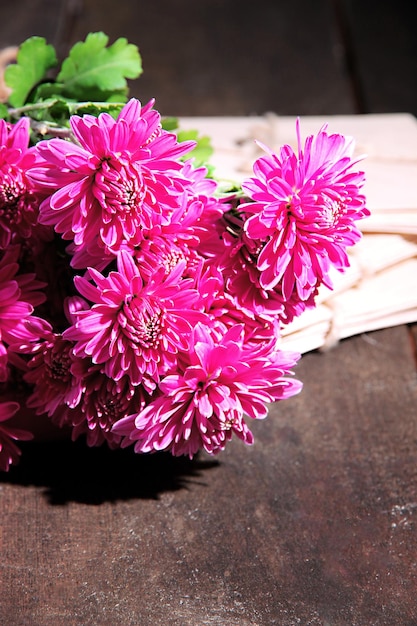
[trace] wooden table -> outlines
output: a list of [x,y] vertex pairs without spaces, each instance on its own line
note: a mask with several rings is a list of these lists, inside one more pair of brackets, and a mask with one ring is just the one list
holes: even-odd
[[128,625],[145,624],[253,626],[274,624],[389,625],[417,623],[416,591],[417,577],[417,424],[416,417],[417,387],[411,330],[399,327],[349,339],[327,354],[306,354],[297,370],[305,386],[302,394],[274,408],[266,421],[255,424],[256,445],[248,449],[236,441],[216,460],[203,455],[193,463],[164,456],[141,457],[64,443],[27,448],[20,466],[1,480],[2,521],[1,606],[3,624]]
[[[140,457],[128,450],[115,452],[62,442],[26,445],[21,464],[0,478],[0,624],[7,626],[148,626],[296,626],[414,626],[417,622],[417,426],[416,326],[399,326],[349,338],[327,353],[306,353],[296,370],[304,385],[302,394],[273,407],[267,420],[254,424],[256,444],[248,449],[236,440],[216,459],[203,454],[193,462],[164,455]],[[273,110],[283,114],[349,114],[369,112],[417,111],[415,36],[407,2],[379,1],[377,16],[359,0],[332,2],[191,2],[171,3],[158,0],[140,7],[135,2],[18,0],[2,8],[0,46],[16,44],[32,33],[43,35],[63,48],[92,30],[102,29],[113,38],[123,35],[141,46],[146,73],[131,93],[144,99],[161,92],[161,112],[185,115],[245,115]],[[184,18],[186,10],[194,21]]]

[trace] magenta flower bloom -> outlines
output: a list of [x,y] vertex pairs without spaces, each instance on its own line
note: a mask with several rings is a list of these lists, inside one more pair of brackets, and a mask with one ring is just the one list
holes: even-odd
[[21,241],[30,237],[33,229],[37,228],[38,208],[40,198],[35,192],[32,182],[26,173],[35,164],[35,156],[33,150],[28,148],[30,123],[28,118],[21,118],[16,124],[10,125],[0,118],[0,249],[6,249],[11,241]]
[[110,448],[115,448],[120,446],[121,436],[111,431],[114,425],[119,420],[133,413],[138,413],[145,404],[146,394],[142,386],[132,386],[127,375],[116,381],[109,378],[101,371],[101,367],[97,365],[92,365],[90,359],[79,359],[73,366],[73,373],[81,380],[84,391],[77,407],[66,414],[66,424],[72,427],[72,440],[76,439],[81,435],[85,436],[87,445],[92,446],[98,446],[106,442]]
[[302,388],[299,382],[289,377],[290,370],[300,355],[272,350],[270,344],[247,346],[244,342],[244,330],[242,325],[235,325],[223,337],[213,336],[206,326],[199,325],[195,328],[191,351],[181,355],[177,372],[166,376],[161,380],[158,391],[148,405],[137,415],[132,415],[121,420],[113,427],[113,431],[124,436],[122,447],[134,443],[135,452],[151,452],[159,450],[169,450],[175,455],[187,455],[192,458],[201,447],[210,453],[216,453],[223,449],[234,433],[247,444],[253,443],[253,437],[244,420],[244,414],[256,420],[266,417],[268,403],[294,395]]
[[182,193],[184,186],[181,176],[176,173],[183,167],[178,157],[193,148],[194,142],[178,143],[174,134],[162,130],[159,115],[152,107],[152,101],[142,108],[138,100],[132,99],[124,107],[116,120],[105,112],[97,118],[90,115],[71,117],[70,124],[77,143],[56,139],[41,142],[35,147],[39,161],[28,173],[39,189],[50,194],[40,207],[40,222],[51,226],[66,239],[73,239],[77,248],[85,248],[97,242],[105,254],[109,250],[117,252],[122,244],[151,226],[155,215],[168,213],[177,206],[177,196]]
[[51,418],[58,409],[68,407],[73,408],[79,403],[83,389],[80,380],[72,373],[71,368],[76,359],[72,351],[73,343],[65,340],[58,334],[54,334],[51,330],[38,345],[37,352],[28,363],[28,370],[24,376],[26,382],[33,385],[33,390],[26,403],[29,408],[35,409],[37,414],[47,413]]
[[28,322],[32,315],[35,306],[44,300],[44,296],[39,290],[41,283],[31,274],[18,275],[19,267],[18,261],[20,246],[10,246],[2,255],[0,251],[0,353],[1,357],[0,372],[0,380],[5,381],[5,355],[11,356],[6,349],[12,346],[14,351],[19,351],[20,347],[38,339],[38,332],[35,328],[35,322],[32,327]]
[[164,270],[155,273],[148,281],[144,281],[132,257],[124,250],[118,256],[118,271],[113,271],[106,277],[90,267],[89,272],[97,286],[93,286],[86,278],[76,277],[75,284],[81,295],[94,304],[90,308],[73,313],[78,321],[64,332],[64,337],[75,342],[74,354],[81,356],[89,356],[95,364],[103,364],[104,372],[108,377],[119,380],[126,374],[133,385],[144,384],[152,389],[159,380],[159,376],[175,365],[177,351],[190,349],[192,325],[205,318],[197,309],[200,297],[191,280],[182,278],[183,264],[178,264],[167,277]]
[[289,146],[284,146],[278,155],[269,152],[254,163],[254,176],[241,186],[253,202],[244,205],[244,210],[251,216],[245,223],[245,231],[250,239],[263,241],[263,247],[257,257],[257,266],[261,273],[260,285],[268,291],[280,283],[285,300],[291,298],[295,288],[300,300],[307,300],[322,281],[330,287],[329,270],[332,265],[341,270],[349,265],[346,248],[356,243],[361,236],[355,222],[370,214],[365,207],[365,199],[360,190],[364,182],[364,173],[352,169],[357,163],[352,158],[353,142],[340,134],[328,135],[324,126],[317,135],[308,137],[302,150],[299,125],[297,121],[298,154]]
[[17,463],[21,455],[21,451],[15,442],[29,440],[34,436],[29,432],[5,423],[11,420],[20,408],[18,402],[9,401],[7,402],[0,402],[0,471],[8,471],[11,464]]
[[271,288],[265,288],[262,283],[263,274],[260,270],[257,262],[259,253],[263,248],[264,242],[250,238],[244,228],[244,215],[227,214],[225,222],[229,225],[229,229],[224,231],[222,238],[225,246],[223,255],[218,262],[225,280],[225,288],[228,294],[233,298],[235,308],[241,309],[250,317],[256,316],[258,326],[261,319],[268,321],[278,319],[283,323],[288,323],[298,316],[308,307],[314,307],[315,289],[308,298],[302,301],[295,288],[290,296],[284,297],[282,291],[282,280]]

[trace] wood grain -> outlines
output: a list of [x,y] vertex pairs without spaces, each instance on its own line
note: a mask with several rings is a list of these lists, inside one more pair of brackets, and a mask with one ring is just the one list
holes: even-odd
[[416,623],[417,615],[415,600],[417,545],[417,469],[415,464],[417,383],[411,341],[406,328],[399,327],[349,339],[327,354],[308,353],[296,369],[305,386],[302,394],[274,407],[266,421],[254,424],[256,444],[250,449],[235,441],[216,460],[203,455],[193,463],[165,455],[144,457],[69,444],[27,446],[21,465],[1,478],[2,554],[0,569],[2,596],[0,613],[14,624],[122,624],[223,625],[363,624],[379,626]]

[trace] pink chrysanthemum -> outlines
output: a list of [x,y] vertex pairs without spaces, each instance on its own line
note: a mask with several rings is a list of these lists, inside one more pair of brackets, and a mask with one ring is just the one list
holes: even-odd
[[76,277],[75,283],[81,295],[93,303],[91,308],[76,312],[76,323],[64,332],[64,337],[76,342],[74,353],[81,356],[90,356],[95,364],[103,364],[105,375],[118,381],[126,374],[133,385],[144,384],[153,388],[161,376],[176,363],[177,351],[190,349],[192,325],[204,317],[197,309],[200,297],[191,280],[182,278],[183,265],[178,264],[168,276],[162,271],[157,272],[145,283],[132,257],[124,250],[118,256],[118,271],[110,272],[107,278],[90,267],[89,272],[97,286],[93,286],[86,278]]
[[35,157],[33,150],[28,148],[30,122],[28,118],[22,118],[12,126],[0,118],[0,249],[6,249],[11,241],[21,241],[29,238],[32,234],[33,229],[40,229],[37,225],[38,217],[38,208],[41,199],[35,192],[32,182],[27,175],[27,171],[34,165]]
[[52,418],[58,409],[67,407],[74,408],[80,400],[83,389],[80,380],[74,376],[71,370],[73,363],[77,360],[72,351],[73,343],[63,339],[61,335],[53,333],[51,330],[44,333],[44,337],[38,346],[37,352],[28,363],[28,370],[24,376],[26,382],[33,385],[33,390],[26,403],[29,408],[35,409],[38,414],[46,413]]
[[40,222],[51,226],[66,239],[73,239],[78,250],[97,243],[105,255],[108,250],[117,251],[123,243],[152,226],[154,215],[168,213],[177,206],[177,196],[183,192],[183,178],[176,173],[183,167],[178,157],[193,148],[194,142],[177,143],[175,135],[161,129],[160,116],[152,107],[153,101],[142,107],[136,99],[131,99],[124,107],[116,120],[107,113],[103,113],[97,118],[90,115],[70,117],[71,128],[77,143],[56,139],[40,142],[36,147],[39,163],[28,172],[40,190],[51,194],[40,206]]
[[255,176],[244,183],[241,187],[253,201],[244,206],[244,210],[251,215],[245,223],[245,231],[251,239],[263,241],[263,247],[257,257],[257,266],[261,273],[260,284],[266,290],[272,289],[281,281],[283,297],[289,299],[296,288],[300,300],[307,300],[321,282],[330,285],[329,270],[332,265],[341,270],[349,265],[346,248],[359,240],[361,234],[354,222],[370,214],[365,207],[365,199],[360,190],[364,181],[364,173],[352,170],[357,161],[352,160],[353,142],[340,134],[328,135],[324,126],[316,136],[308,136],[302,150],[299,125],[297,121],[298,154],[289,146],[284,146],[278,155],[270,152],[256,161],[254,167]]
[[[0,253],[0,341],[3,364],[6,347],[14,346],[14,350],[18,350],[21,343],[29,343],[38,339],[38,334],[28,322],[33,312],[35,306],[44,300],[44,296],[38,289],[43,285],[37,281],[32,274],[18,274],[19,268],[18,260],[19,256],[19,246],[10,246],[4,253]],[[1,374],[0,380],[4,380]]]
[[262,284],[262,274],[257,265],[258,256],[263,247],[264,242],[250,238],[244,228],[245,215],[242,213],[238,215],[232,211],[224,217],[227,228],[221,237],[224,244],[224,252],[218,262],[225,280],[225,288],[227,292],[233,299],[236,307],[240,309],[250,316],[258,316],[258,324],[261,318],[268,321],[278,319],[283,323],[288,323],[298,316],[308,307],[313,307],[316,291],[312,292],[307,300],[301,300],[295,288],[290,296],[284,297],[282,291],[282,281],[267,290]]
[[244,344],[244,328],[238,324],[221,337],[213,336],[206,327],[197,324],[191,351],[182,355],[177,372],[162,378],[157,395],[137,416],[133,415],[121,420],[112,430],[124,436],[122,446],[134,445],[136,452],[151,452],[159,450],[169,450],[175,455],[187,455],[192,458],[201,447],[210,453],[216,453],[223,449],[234,433],[247,444],[253,443],[253,437],[244,420],[244,414],[257,420],[267,415],[267,404],[291,396],[300,391],[301,383],[289,377],[290,369],[298,359],[298,354],[272,350],[270,345],[248,346]]
[[11,464],[17,463],[21,455],[21,451],[15,443],[17,441],[24,441],[32,439],[33,435],[28,431],[17,428],[6,423],[11,420],[20,408],[17,402],[10,401],[0,403],[0,471],[8,471]]
[[79,359],[73,366],[72,371],[82,382],[84,390],[78,406],[67,414],[67,424],[72,427],[72,439],[76,439],[81,435],[85,435],[87,446],[98,446],[105,442],[111,448],[119,447],[121,436],[111,431],[114,424],[119,420],[133,413],[137,413],[144,407],[146,394],[142,386],[132,386],[127,375],[116,381],[108,377],[102,371],[100,366],[92,365],[90,359]]

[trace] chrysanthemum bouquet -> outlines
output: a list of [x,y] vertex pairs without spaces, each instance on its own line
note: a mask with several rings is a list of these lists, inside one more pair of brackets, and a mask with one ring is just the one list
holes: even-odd
[[192,457],[201,449],[213,454],[223,449],[234,433],[248,445],[254,440],[245,418],[265,418],[269,404],[296,394],[302,388],[291,372],[300,355],[280,349],[281,327],[313,306],[321,283],[331,288],[330,268],[342,271],[348,266],[347,249],[361,238],[355,222],[368,214],[362,189],[364,178],[352,157],[353,141],[339,134],[329,134],[325,127],[302,143],[299,122],[295,130],[297,151],[286,144],[276,154],[264,146],[264,155],[255,162],[252,176],[240,186],[226,188],[202,162],[195,141],[183,141],[171,118],[161,118],[152,101],[144,105],[127,97],[127,80],[141,74],[139,50],[121,38],[110,47],[104,33],[93,33],[74,47],[57,72],[51,74],[57,63],[54,49],[38,36],[26,41],[4,75],[10,96],[0,107],[0,425],[0,469],[5,470],[20,457],[17,441],[31,438],[31,432],[18,427],[17,415],[26,410],[33,425],[45,415],[56,425],[70,430],[74,439],[84,435],[88,446],[133,447],[138,454],[163,450]]

